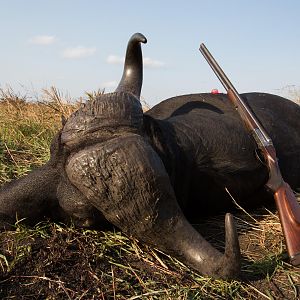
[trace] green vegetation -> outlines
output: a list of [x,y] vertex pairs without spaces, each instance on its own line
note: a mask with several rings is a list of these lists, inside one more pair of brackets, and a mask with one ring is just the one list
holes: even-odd
[[[112,229],[107,231],[86,230],[60,224],[55,224],[46,220],[33,227],[26,227],[20,219],[15,225],[15,230],[0,232],[0,299],[161,299],[300,299],[300,271],[288,264],[285,254],[285,247],[278,216],[273,212],[263,208],[249,214],[240,208],[235,214],[243,258],[242,267],[242,279],[230,282],[203,277],[191,270],[175,259],[134,239],[130,239],[120,232]],[[49,145],[52,137],[61,126],[61,115],[67,116],[81,103],[71,104],[63,101],[63,96],[54,88],[44,92],[41,102],[28,102],[25,97],[14,94],[12,90],[0,90],[0,184],[23,175],[43,163],[49,158]],[[195,225],[200,231],[205,233],[205,237],[218,248],[224,249],[224,214],[205,220],[200,224]]]

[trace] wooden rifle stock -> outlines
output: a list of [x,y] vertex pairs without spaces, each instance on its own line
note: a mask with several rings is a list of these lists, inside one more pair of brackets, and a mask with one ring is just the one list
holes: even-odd
[[279,213],[281,224],[287,247],[287,250],[292,264],[296,266],[300,265],[300,206],[293,192],[288,184],[283,179],[279,167],[275,149],[271,139],[255,116],[251,111],[246,104],[213,57],[204,44],[201,44],[199,49],[219,79],[226,90],[229,99],[236,109],[244,123],[248,131],[251,133],[255,140],[269,172],[269,179],[266,185],[267,189],[273,193],[277,209]]

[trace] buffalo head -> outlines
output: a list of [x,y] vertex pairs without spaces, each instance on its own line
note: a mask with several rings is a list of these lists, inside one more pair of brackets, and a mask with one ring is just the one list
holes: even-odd
[[87,103],[68,118],[61,131],[53,140],[50,159],[47,164],[24,177],[4,186],[0,192],[0,212],[3,222],[12,222],[16,215],[31,222],[36,222],[46,214],[63,217],[70,216],[80,225],[86,226],[107,221],[119,228],[126,233],[173,255],[200,273],[214,277],[231,278],[238,276],[240,268],[240,253],[237,235],[232,215],[227,214],[225,219],[226,239],[225,254],[221,253],[206,241],[193,227],[186,218],[176,198],[176,194],[165,164],[156,149],[152,146],[151,137],[145,128],[147,120],[144,116],[139,98],[142,86],[143,68],[141,43],[146,43],[146,38],[139,32],[131,37],[128,44],[123,76],[115,92],[101,95]]

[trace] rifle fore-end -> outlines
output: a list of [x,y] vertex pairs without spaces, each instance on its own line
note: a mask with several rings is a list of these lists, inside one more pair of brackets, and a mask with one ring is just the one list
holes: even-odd
[[245,125],[245,126],[252,135],[260,148],[265,147],[272,145],[272,141],[264,129],[249,108],[244,102],[243,100],[239,95],[234,93],[233,90],[229,89],[227,91],[228,100],[229,99],[237,111]]
[[300,265],[300,214],[299,205],[295,196],[293,192],[288,184],[284,182],[276,192],[275,191],[274,197],[281,223],[283,232],[285,239],[289,256],[292,264],[296,266]]
[[227,96],[229,100],[230,100],[234,107],[236,109],[248,130],[253,130],[256,126],[255,122],[253,120],[245,110],[244,107],[242,107],[240,102],[238,98],[236,96],[231,89],[228,89],[227,92]]

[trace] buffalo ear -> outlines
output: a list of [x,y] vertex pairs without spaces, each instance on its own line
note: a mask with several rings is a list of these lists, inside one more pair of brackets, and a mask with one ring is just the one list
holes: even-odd
[[135,33],[130,39],[128,43],[127,48],[124,67],[123,74],[120,82],[115,92],[128,92],[134,94],[139,100],[141,91],[143,78],[143,60],[141,47],[141,43],[147,43],[146,37],[140,33]]

